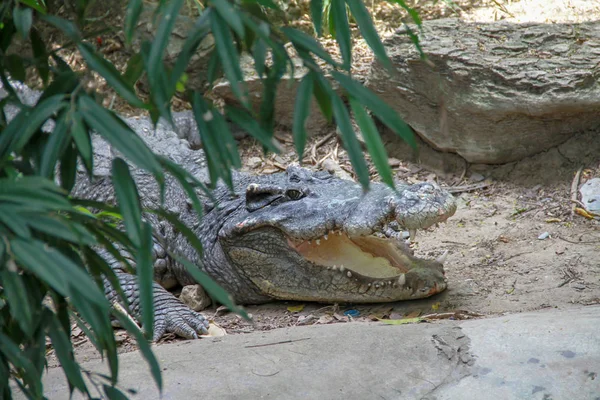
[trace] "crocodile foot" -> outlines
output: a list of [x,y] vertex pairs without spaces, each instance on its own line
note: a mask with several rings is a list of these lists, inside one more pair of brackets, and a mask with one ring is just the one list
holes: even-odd
[[153,336],[153,341],[158,341],[164,334],[169,332],[188,339],[197,339],[199,334],[207,334],[208,330],[209,322],[204,316],[197,312],[192,310],[167,291],[161,288],[163,290],[155,290],[154,295],[155,320]]

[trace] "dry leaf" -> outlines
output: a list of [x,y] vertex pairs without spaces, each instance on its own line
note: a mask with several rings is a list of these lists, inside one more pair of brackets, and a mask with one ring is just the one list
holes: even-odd
[[211,322],[209,325],[208,330],[208,334],[204,335],[199,336],[201,337],[221,337],[227,335],[226,330],[216,324]]
[[305,306],[304,304],[300,304],[300,305],[291,306],[287,307],[287,309],[288,311],[293,313],[294,312],[299,312],[303,310]]
[[432,304],[431,308],[433,309],[431,310],[437,311],[439,308],[441,304],[440,302],[435,302],[437,303]]
[[407,318],[396,320],[391,320],[383,319],[379,321],[385,323],[383,324],[394,325],[399,325],[408,324],[419,323],[425,321],[423,318],[418,317],[414,318]]
[[561,222],[561,219],[557,218],[549,218],[544,221],[547,223],[556,223]]
[[405,319],[409,319],[419,317],[421,315],[421,311],[419,310],[414,310],[405,316]]
[[322,315],[316,322],[316,324],[327,324],[331,323],[334,319],[335,318],[331,315]]

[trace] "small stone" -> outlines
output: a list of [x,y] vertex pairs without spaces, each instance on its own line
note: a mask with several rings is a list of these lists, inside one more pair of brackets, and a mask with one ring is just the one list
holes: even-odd
[[396,167],[400,166],[401,162],[399,159],[395,158],[390,158],[389,157],[388,162],[391,168],[392,167]]
[[571,285],[574,289],[578,290],[582,290],[586,289],[586,286],[584,284],[576,283],[572,285]]
[[201,285],[188,285],[183,287],[179,299],[185,304],[195,311],[201,311],[211,305],[212,301],[210,297],[205,292]]
[[545,232],[538,236],[539,241],[540,240],[544,240],[550,237],[550,236],[549,232]]
[[476,182],[480,182],[484,180],[485,178],[484,176],[478,173],[471,173],[470,178],[471,181]]
[[247,162],[247,164],[248,168],[252,169],[260,167],[262,163],[262,159],[259,157],[250,157]]

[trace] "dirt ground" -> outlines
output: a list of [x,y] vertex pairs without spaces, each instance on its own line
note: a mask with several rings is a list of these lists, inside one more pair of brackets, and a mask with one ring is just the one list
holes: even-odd
[[[248,322],[235,315],[212,307],[202,312],[231,335],[307,324],[350,323],[357,321],[424,317],[425,321],[446,318],[464,319],[548,308],[567,308],[600,303],[600,223],[572,213],[571,187],[577,168],[557,171],[557,175],[566,178],[546,184],[531,185],[536,181],[536,168],[521,179],[497,181],[486,178],[485,174],[440,175],[408,162],[391,158],[390,162],[399,179],[414,182],[432,180],[454,191],[460,205],[456,214],[445,223],[429,231],[420,231],[415,248],[416,255],[433,258],[448,250],[449,254],[446,263],[448,290],[429,299],[376,305],[341,305],[282,302],[246,307],[254,321]],[[424,20],[459,14],[462,18],[492,21],[500,19],[559,21],[589,19],[600,15],[600,7],[593,2],[560,0],[546,1],[531,0],[522,2],[508,1],[457,2],[460,6],[453,8],[440,1],[435,7],[428,2],[415,2]],[[243,139],[239,144],[245,170],[257,173],[274,173],[297,160],[289,132],[282,131],[277,134],[285,148],[281,155],[263,156],[261,147],[250,139]],[[351,175],[348,159],[332,128],[311,139],[304,163],[309,168],[323,168],[323,162],[328,158]],[[79,357],[91,357],[91,345],[80,332],[76,330],[74,339]],[[600,175],[600,157],[592,163],[583,167],[580,182]],[[123,332],[118,332],[121,352],[135,350],[135,343]],[[385,6],[376,13],[376,21],[384,20],[390,7]],[[167,336],[158,344],[182,339]],[[50,353],[50,367],[57,364]],[[372,179],[378,180],[373,168]]]

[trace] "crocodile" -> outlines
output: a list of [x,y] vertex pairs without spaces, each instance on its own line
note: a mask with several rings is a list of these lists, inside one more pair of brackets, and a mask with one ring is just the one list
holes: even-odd
[[[433,183],[397,184],[395,190],[384,184],[373,182],[367,192],[356,182],[338,178],[325,171],[314,171],[293,165],[280,173],[261,175],[233,172],[233,191],[221,183],[214,189],[212,199],[199,192],[205,215],[200,219],[184,191],[174,178],[167,177],[164,207],[175,214],[201,241],[203,248],[201,255],[171,223],[149,213],[144,216],[157,231],[153,251],[155,325],[153,335],[155,341],[169,331],[186,338],[197,338],[209,325],[205,318],[182,303],[168,289],[197,283],[184,267],[173,259],[172,254],[184,256],[208,274],[241,304],[257,304],[277,300],[368,303],[416,299],[431,296],[446,289],[447,283],[444,275],[443,260],[432,260],[415,257],[402,238],[402,230],[408,230],[413,240],[418,229],[426,229],[449,218],[457,210],[453,195]],[[148,118],[123,118],[126,123],[141,136],[152,151],[173,160],[203,182],[207,180],[206,163],[202,150],[194,150],[182,136],[193,134],[190,129],[191,113],[176,114],[177,133],[168,125],[161,122],[155,127]],[[99,135],[93,135],[94,175],[91,181],[81,165],[72,196],[114,203],[115,197],[110,174],[112,160],[118,155]],[[160,207],[160,192],[154,179],[148,172],[131,167],[143,207]],[[121,270],[120,264],[106,255],[115,270],[135,318],[141,315],[136,276]],[[105,292],[110,302],[118,300],[116,292],[105,279]]]

